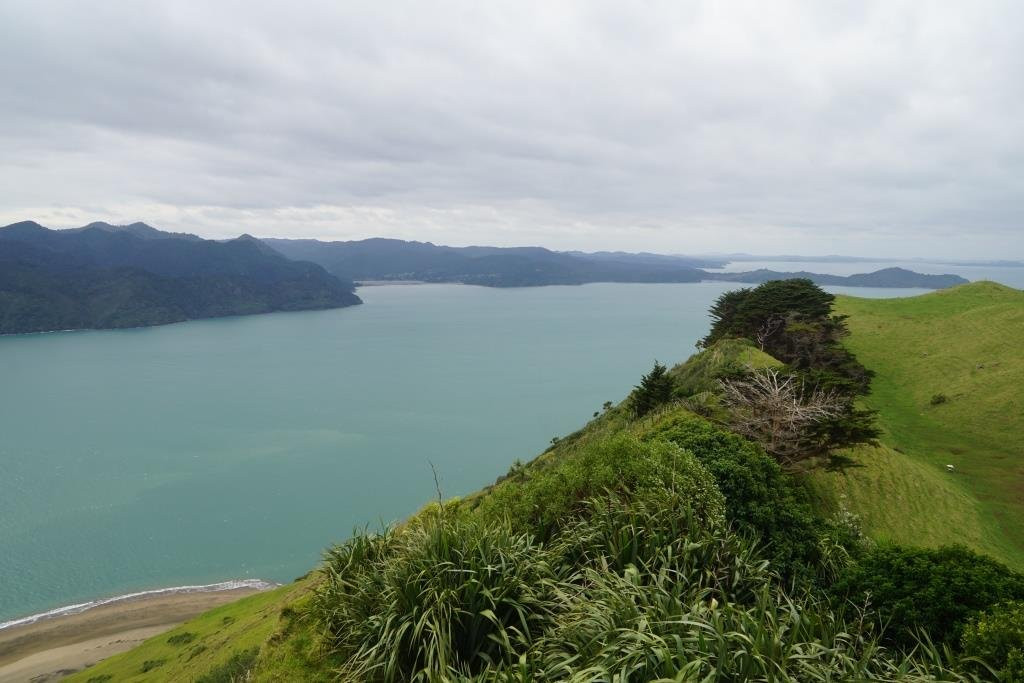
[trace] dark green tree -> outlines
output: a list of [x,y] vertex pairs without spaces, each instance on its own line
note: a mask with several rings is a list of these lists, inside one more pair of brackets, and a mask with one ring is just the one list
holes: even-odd
[[674,381],[668,373],[667,367],[655,361],[654,367],[649,373],[642,376],[640,384],[635,387],[630,398],[630,406],[637,417],[645,415],[655,408],[672,400],[674,385]]
[[721,295],[710,310],[712,325],[710,333],[703,341],[704,346],[709,346],[720,339],[731,337],[744,337],[757,341],[766,351],[786,323],[806,321],[819,321],[830,318],[834,296],[826,292],[808,279],[790,279],[765,282],[754,289],[739,289]]

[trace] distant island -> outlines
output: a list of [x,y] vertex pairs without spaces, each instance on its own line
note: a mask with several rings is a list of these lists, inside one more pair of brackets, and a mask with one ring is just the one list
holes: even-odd
[[783,272],[760,270],[732,273],[714,272],[707,270],[724,266],[727,261],[695,257],[617,252],[558,252],[539,247],[500,248],[496,247],[452,247],[423,242],[374,238],[365,240],[325,242],[314,240],[264,239],[266,243],[286,256],[319,264],[332,273],[361,282],[403,281],[450,282],[497,287],[581,284],[596,282],[651,283],[680,283],[712,280],[758,284],[762,282],[796,277],[809,279],[820,285],[940,289],[966,283],[966,279],[955,275],[927,275],[896,267],[863,274],[841,276],[803,272]]
[[271,312],[338,308],[362,303],[354,292],[356,283],[406,282],[457,283],[494,287],[576,285],[598,282],[631,283],[683,283],[715,281],[757,284],[771,280],[806,278],[819,285],[941,289],[968,282],[957,275],[927,275],[896,267],[850,276],[764,270],[730,273],[718,271],[727,261],[699,257],[619,252],[559,252],[540,247],[450,247],[428,243],[379,238],[342,242],[257,238],[247,235],[224,241],[204,239],[192,234],[164,232],[143,223],[120,226],[99,222],[73,229],[51,230],[29,220],[0,228],[0,334],[150,326],[196,319]]
[[140,222],[122,227],[99,222],[73,230],[51,230],[29,220],[0,228],[0,334],[79,329],[98,329],[149,326],[195,319],[268,312],[334,308],[359,304],[352,282],[328,273],[319,265],[290,260],[249,235],[220,243],[191,235],[162,232]]

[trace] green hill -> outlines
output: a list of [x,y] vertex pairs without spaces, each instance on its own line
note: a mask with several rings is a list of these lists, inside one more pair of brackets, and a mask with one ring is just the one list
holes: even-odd
[[181,234],[163,232],[141,223],[120,227],[98,222],[80,229],[51,230],[29,221],[0,228],[0,335],[74,329],[101,329],[149,326],[198,319],[279,311],[316,310],[361,304],[351,282],[339,279],[315,264],[291,261],[248,235],[222,242]]
[[[220,608],[71,677],[72,681],[161,681],[408,680],[412,671],[459,671],[457,676],[422,675],[419,680],[612,680],[611,672],[629,672],[613,680],[966,680],[984,669],[962,657],[961,630],[977,614],[1004,600],[1024,600],[1024,577],[967,550],[922,551],[866,541],[842,508],[861,514],[868,535],[913,546],[963,543],[1021,567],[1021,360],[1013,351],[1024,325],[1024,293],[982,282],[913,299],[871,300],[843,298],[835,308],[850,316],[848,346],[877,375],[866,403],[879,412],[881,446],[849,448],[807,475],[785,472],[763,449],[722,428],[718,378],[782,367],[746,340],[725,338],[670,371],[675,393],[662,407],[638,417],[630,399],[611,406],[527,464],[516,463],[496,483],[464,499],[430,504],[400,527],[376,536],[361,535],[327,552],[324,566],[294,584]],[[918,625],[947,650],[916,639]]]
[[959,542],[990,554],[1018,568],[1024,568],[1024,431],[1020,422],[1024,411],[1024,292],[989,282],[979,282],[912,298],[880,299],[838,297],[836,309],[849,317],[850,336],[845,344],[876,374],[867,404],[878,411],[883,434],[880,448],[859,447],[843,454],[849,461],[828,471],[815,471],[812,480],[816,492],[829,506],[836,506],[842,496],[874,536],[919,546]]

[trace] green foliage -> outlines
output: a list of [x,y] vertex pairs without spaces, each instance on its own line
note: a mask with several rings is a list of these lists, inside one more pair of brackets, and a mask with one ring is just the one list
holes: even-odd
[[756,288],[734,290],[721,295],[709,311],[712,321],[711,331],[702,343],[707,348],[720,339],[731,337],[741,337],[755,339],[759,333],[769,333],[769,337],[779,336],[781,324],[820,320],[829,317],[834,296],[826,292],[807,279],[790,279],[765,282]]
[[935,642],[952,644],[958,640],[965,622],[975,613],[1004,601],[1024,599],[1024,576],[1011,571],[1004,565],[961,546],[951,546],[933,550],[887,545],[871,551],[844,571],[830,590],[835,598],[860,605],[871,604],[886,627],[886,639],[894,644],[912,646],[915,630],[924,629]]
[[157,659],[153,660],[145,660],[141,668],[141,673],[147,673],[162,666],[166,663],[166,659]]
[[553,681],[748,680],[965,680],[955,658],[924,641],[911,656],[879,647],[870,614],[833,606],[810,592],[786,593],[755,545],[721,526],[708,526],[690,514],[688,500],[675,490],[649,489],[634,495],[612,495],[585,500],[589,512],[576,516],[547,545],[511,529],[507,522],[483,523],[472,514],[418,518],[414,525],[376,537],[360,536],[328,553],[325,582],[313,603],[311,613],[323,629],[329,652],[342,655],[336,671],[345,680],[390,681]]
[[672,378],[668,373],[667,367],[655,361],[653,369],[649,373],[642,376],[640,384],[635,387],[630,397],[630,405],[635,416],[639,417],[647,414],[656,408],[667,403],[672,400],[674,389],[674,383]]
[[766,544],[766,552],[780,573],[789,576],[815,566],[820,556],[819,540],[824,531],[824,525],[814,517],[803,492],[760,447],[732,433],[715,427],[706,421],[676,410],[655,422],[644,438],[655,440],[667,440],[692,453],[711,474],[725,499],[726,519],[742,531],[755,534]]
[[791,597],[778,588],[760,587],[752,603],[718,602],[700,585],[689,584],[668,573],[647,576],[633,572],[588,574],[589,589],[568,602],[550,635],[541,642],[539,662],[530,671],[530,677],[516,680],[643,683],[649,681],[816,681],[891,680],[909,681],[970,680],[953,669],[957,663],[926,643],[913,657],[880,648],[871,633],[863,629],[862,614],[831,611],[826,603],[809,595]]
[[676,384],[676,395],[680,397],[689,397],[699,393],[718,390],[720,379],[739,378],[745,376],[752,370],[768,368],[782,369],[783,363],[756,348],[751,340],[730,338],[718,341],[669,371]]
[[171,645],[182,645],[190,643],[195,639],[196,635],[191,632],[181,632],[172,636],[167,639],[167,643]]
[[942,393],[933,394],[929,402],[933,406],[937,406],[948,402],[948,396]]
[[879,436],[874,412],[855,406],[856,398],[868,393],[873,373],[862,365],[840,341],[848,334],[845,316],[832,315],[833,296],[805,279],[766,282],[754,289],[735,290],[722,295],[711,310],[713,321],[712,330],[702,343],[707,348],[730,337],[740,337],[754,341],[765,351],[789,366],[809,389],[835,395],[843,400],[844,408],[839,415],[822,419],[813,429],[807,441],[815,453],[823,454],[834,448],[873,442]]
[[1024,602],[1011,602],[999,605],[971,619],[964,628],[962,647],[965,656],[978,658],[998,671],[1000,680],[1010,683],[1024,683]]
[[507,517],[514,528],[537,535],[542,541],[551,538],[558,529],[573,519],[587,513],[586,501],[593,498],[640,493],[654,489],[670,489],[686,497],[694,515],[710,524],[720,523],[724,515],[724,501],[711,475],[691,454],[673,444],[655,441],[644,442],[626,433],[599,442],[584,444],[568,458],[546,466],[530,468],[523,478],[505,481],[498,485],[480,502],[479,513],[493,522]]
[[516,661],[551,620],[556,572],[550,554],[529,536],[512,530],[507,524],[488,524],[469,517],[438,514],[419,518],[419,523],[398,532],[389,531],[379,536],[360,535],[328,552],[325,565],[326,579],[315,594],[312,610],[331,650],[342,659],[341,671],[345,680],[417,681],[434,680],[433,676],[471,676],[490,666]]

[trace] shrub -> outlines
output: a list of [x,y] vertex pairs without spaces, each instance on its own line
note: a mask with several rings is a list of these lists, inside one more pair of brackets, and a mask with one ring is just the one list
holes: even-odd
[[664,489],[648,491],[630,498],[613,497],[586,501],[592,512],[562,532],[552,545],[566,563],[575,568],[586,568],[619,574],[637,572],[639,581],[647,581],[663,573],[692,590],[703,588],[720,601],[749,602],[756,591],[771,579],[767,561],[762,558],[756,544],[725,531],[722,527],[709,527],[693,517],[688,500],[676,491]]
[[724,501],[708,471],[689,453],[673,444],[655,441],[643,442],[632,436],[623,434],[601,441],[583,445],[555,463],[531,468],[524,479],[507,481],[496,487],[480,504],[479,513],[493,522],[507,517],[515,529],[537,535],[542,540],[548,540],[564,525],[586,513],[588,509],[584,502],[592,498],[603,498],[609,494],[630,495],[648,490],[670,488],[687,500],[696,518],[708,524],[720,524],[724,518]]
[[466,516],[450,517],[439,513],[431,518],[423,515],[415,525],[373,537],[362,534],[328,552],[324,569],[326,577],[312,600],[312,614],[321,627],[330,650],[343,660],[341,673],[344,680],[412,681],[476,675],[490,665],[512,662],[525,652],[550,619],[556,568],[549,554],[528,535],[513,531],[505,524],[487,524]]
[[141,670],[142,673],[146,673],[162,666],[166,663],[166,659],[155,659],[153,660],[145,660],[142,665]]
[[202,676],[195,679],[195,683],[233,683],[240,680],[247,680],[245,677],[254,665],[258,657],[259,652],[258,648],[251,648],[243,651],[234,653],[231,657]]
[[793,484],[777,463],[758,446],[734,434],[717,428],[700,418],[678,411],[665,416],[653,426],[644,438],[668,440],[692,453],[711,474],[725,499],[725,518],[740,530],[755,534],[767,545],[765,551],[781,574],[788,576],[804,571],[816,564],[819,558],[819,539],[825,527],[815,518],[802,490]]
[[931,397],[930,401],[930,405],[937,406],[945,403],[948,401],[948,397],[942,393],[936,393]]
[[964,655],[978,658],[999,672],[1000,680],[1012,683],[1024,683],[1024,602],[1001,604],[980,615],[973,618],[965,626],[962,641]]
[[635,387],[629,398],[629,404],[635,416],[640,417],[647,414],[656,408],[672,400],[674,389],[674,380],[668,373],[667,367],[656,361],[650,373],[642,376],[640,384]]
[[182,632],[168,638],[166,642],[171,645],[183,645],[192,642],[196,637],[194,633],[188,632]]
[[961,546],[944,547],[939,549],[919,549],[896,546],[875,548],[846,569],[832,587],[832,593],[837,599],[872,605],[886,627],[885,638],[887,642],[908,646],[913,645],[915,629],[923,629],[934,642],[951,644],[957,642],[967,619],[977,612],[1004,601],[1024,599],[1024,577],[996,561]]

